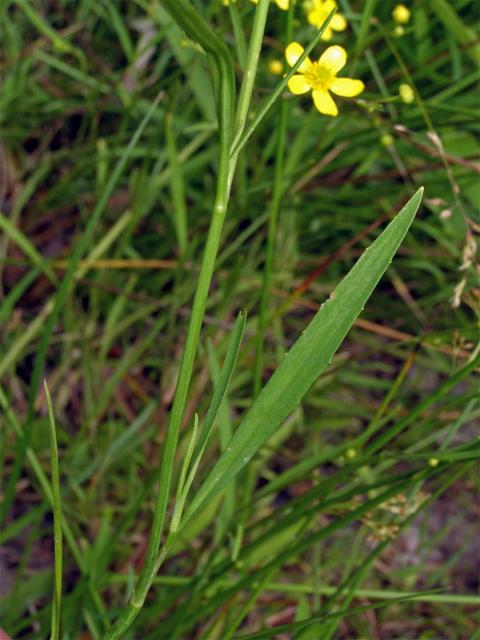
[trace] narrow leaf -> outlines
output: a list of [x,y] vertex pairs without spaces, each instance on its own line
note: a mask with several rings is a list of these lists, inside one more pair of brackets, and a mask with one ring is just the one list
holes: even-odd
[[167,113],[165,121],[165,129],[171,176],[170,184],[173,208],[173,217],[179,250],[181,257],[184,258],[187,250],[187,208],[186,204],[183,172],[181,164],[179,160],[173,125],[173,114]]
[[361,606],[353,607],[320,616],[313,616],[305,620],[300,621],[283,625],[279,625],[269,629],[251,634],[236,636],[240,640],[267,640],[272,637],[272,634],[299,632],[316,623],[334,619],[341,619],[361,613],[372,610],[384,608],[398,603],[421,598],[425,596],[432,596],[439,593],[442,589],[436,589],[423,592],[417,592],[407,595],[395,598],[387,599],[379,602]]
[[22,231],[15,227],[9,219],[0,212],[0,230],[4,232],[22,251],[31,261],[33,265],[43,272],[56,287],[58,284],[58,277],[47,262],[26,235]]
[[44,386],[47,402],[50,427],[51,457],[51,488],[53,499],[54,535],[54,590],[52,602],[51,633],[51,640],[59,640],[60,636],[60,616],[62,585],[62,563],[63,557],[62,516],[60,482],[55,419],[50,395],[46,381],[44,381]]
[[171,521],[170,530],[173,534],[177,531],[183,510],[189,486],[186,486],[186,481],[187,473],[194,450],[198,433],[198,414],[195,412],[193,427],[186,453],[182,465],[177,490],[175,505],[175,509]]
[[241,470],[263,444],[293,411],[313,383],[327,366],[364,306],[373,290],[387,268],[414,218],[423,194],[422,187],[408,202],[384,231],[365,252],[320,309],[300,338],[296,342],[263,389],[231,439],[228,447],[219,459],[196,495],[185,516],[184,522],[207,501],[224,488]]
[[[180,505],[179,511],[180,515],[186,498],[194,479],[197,469],[212,431],[230,382],[232,376],[246,324],[246,313],[240,312],[237,317],[227,350],[227,352],[223,366],[219,376],[205,420],[200,440],[193,455],[193,459],[187,479],[181,477],[180,486],[180,492],[176,499]],[[171,532],[177,531],[179,517],[177,514],[177,518],[172,518]],[[191,453],[188,461],[190,463]]]
[[246,323],[246,316],[245,312],[239,312],[230,338],[224,363],[208,409],[200,440],[197,449],[196,458],[201,456],[207,443],[230,382],[238,355]]

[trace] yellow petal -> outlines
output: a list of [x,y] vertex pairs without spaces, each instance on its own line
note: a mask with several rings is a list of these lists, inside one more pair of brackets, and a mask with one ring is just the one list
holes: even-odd
[[364,83],[360,80],[347,78],[334,78],[329,85],[329,89],[334,93],[340,96],[345,97],[354,97],[358,95],[363,91],[365,87]]
[[335,103],[330,95],[328,91],[320,90],[314,90],[312,94],[315,106],[319,112],[326,115],[337,116],[338,114],[338,110]]
[[307,92],[311,89],[311,85],[306,79],[304,75],[297,74],[291,77],[288,83],[288,87],[291,92],[296,95],[303,94]]
[[347,57],[346,51],[342,47],[335,45],[326,49],[319,59],[319,65],[326,68],[331,74],[335,75],[343,68],[346,63]]
[[[300,44],[296,42],[292,42],[287,46],[285,53],[287,62],[290,66],[294,66],[297,61],[304,52],[304,48]],[[298,70],[301,74],[308,70],[312,63],[309,57],[307,57],[300,66]]]
[[320,28],[326,18],[327,18],[328,14],[325,10],[323,4],[323,0],[311,0],[310,2],[306,2],[304,6],[307,14],[307,21],[312,25]]
[[[336,0],[317,0],[316,4],[318,13],[323,13],[322,23],[326,19],[333,10],[337,8],[337,4]],[[331,21],[330,24],[331,26]]]
[[278,7],[283,10],[288,10],[289,4],[289,0],[275,0]]
[[327,41],[331,40],[333,34],[330,24],[325,30],[322,35],[321,38],[322,40]]
[[312,26],[316,26],[316,12],[314,11],[308,11],[307,14],[307,19],[308,23],[312,25]]
[[346,29],[347,27],[347,23],[343,15],[338,13],[336,13],[332,18],[329,24],[329,25],[333,30],[338,31],[342,31]]

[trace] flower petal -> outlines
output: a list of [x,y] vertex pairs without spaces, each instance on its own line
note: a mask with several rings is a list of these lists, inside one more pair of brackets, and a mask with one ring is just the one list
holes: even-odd
[[288,10],[289,6],[289,0],[275,0],[278,7],[283,10]]
[[296,95],[303,94],[307,92],[312,88],[310,83],[306,80],[305,76],[300,74],[295,74],[297,75],[292,76],[288,82],[288,87],[291,92]]
[[312,25],[313,26],[317,26],[316,23],[316,12],[312,10],[310,11],[308,11],[307,14],[306,13],[308,23]]
[[333,34],[331,26],[329,25],[324,31],[322,34],[321,39],[321,40],[326,41],[332,40],[331,39]]
[[304,5],[305,10],[307,14],[307,21],[312,25],[320,28],[328,16],[331,11],[335,8],[336,4],[334,0],[307,0]]
[[365,87],[364,83],[360,80],[347,78],[334,78],[331,82],[329,88],[334,94],[344,97],[354,97],[358,95],[363,91]]
[[[304,49],[300,44],[296,42],[291,42],[287,47],[285,52],[286,60],[290,66],[294,66],[295,64],[303,53]],[[307,57],[300,66],[298,70],[301,74],[308,70],[312,63],[309,57]]]
[[338,31],[342,31],[346,29],[347,27],[347,23],[343,15],[339,13],[336,13],[332,18],[329,25],[333,30]]
[[335,76],[344,66],[346,64],[347,56],[345,49],[337,45],[334,45],[326,49],[319,59],[320,66],[327,68]]
[[337,3],[336,0],[317,0],[317,4],[321,5],[318,10],[322,9],[325,14],[325,18],[326,17],[337,7]]
[[334,101],[328,91],[322,90],[314,90],[312,93],[313,99],[315,106],[319,112],[326,115],[337,116],[338,114],[338,110]]

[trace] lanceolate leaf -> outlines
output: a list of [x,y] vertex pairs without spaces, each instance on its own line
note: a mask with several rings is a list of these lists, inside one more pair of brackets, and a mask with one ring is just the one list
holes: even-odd
[[296,407],[310,387],[329,363],[391,261],[413,220],[424,192],[421,187],[383,232],[366,251],[320,309],[307,328],[291,349],[261,392],[239,426],[226,449],[217,462],[194,498],[184,518],[184,523],[207,501],[220,492],[241,470],[263,444],[276,430]]

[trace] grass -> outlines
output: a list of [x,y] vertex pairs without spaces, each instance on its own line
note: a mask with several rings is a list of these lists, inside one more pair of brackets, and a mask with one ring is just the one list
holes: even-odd
[[[11,637],[98,638],[345,638],[471,638],[479,603],[475,503],[478,486],[478,280],[475,263],[478,240],[478,6],[473,0],[437,1],[410,4],[411,18],[400,37],[391,16],[395,2],[337,2],[349,26],[333,38],[349,52],[345,76],[362,78],[367,88],[357,99],[337,99],[340,115],[334,119],[316,112],[310,97],[291,96],[285,77],[270,74],[268,61],[281,59],[290,40],[300,41],[315,60],[327,45],[307,22],[301,5],[283,12],[273,2],[239,0],[226,8],[219,1],[42,2],[10,0],[1,5],[3,87],[0,98],[3,187],[0,214],[0,313],[2,337],[0,376],[2,491],[2,627]],[[400,84],[412,86],[414,102],[399,99]]]
[[58,460],[58,451],[56,435],[56,427],[50,395],[45,381],[44,388],[47,401],[50,424],[51,472],[52,476],[51,480],[53,499],[54,531],[54,551],[55,565],[54,569],[55,577],[54,592],[52,605],[51,640],[57,640],[60,636],[60,619],[62,588],[63,541],[62,532],[62,515],[60,478]]

